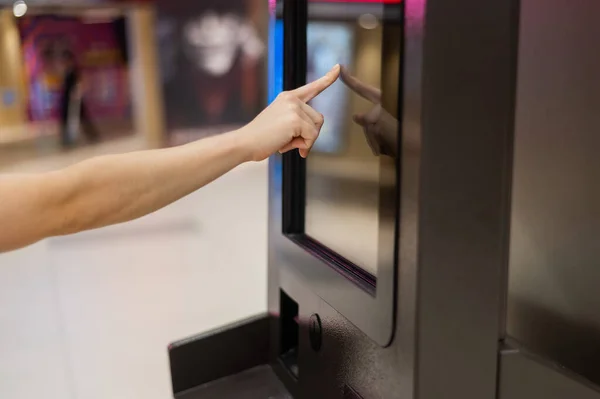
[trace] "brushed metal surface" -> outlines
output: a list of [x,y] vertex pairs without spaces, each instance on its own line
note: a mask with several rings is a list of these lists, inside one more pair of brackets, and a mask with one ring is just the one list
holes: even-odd
[[600,399],[600,391],[595,388],[588,382],[562,369],[555,364],[519,350],[510,349],[502,352],[500,356],[499,391],[498,399],[596,399]]
[[600,2],[592,0],[571,1],[565,0],[521,0],[520,46],[519,53],[510,257],[507,333],[529,349],[551,359],[600,384],[600,268],[600,159],[600,52],[597,47],[600,34]]

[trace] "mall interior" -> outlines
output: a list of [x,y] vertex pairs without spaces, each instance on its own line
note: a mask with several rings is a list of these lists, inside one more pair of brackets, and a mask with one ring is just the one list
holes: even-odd
[[280,95],[325,75],[337,63],[340,78],[313,98],[290,98],[306,103],[286,108],[307,111],[309,105],[325,118],[308,157],[295,150],[272,154],[268,160],[244,163],[199,190],[134,221],[70,235],[54,236],[21,249],[0,253],[0,399],[600,399],[600,245],[600,159],[595,151],[600,146],[600,1],[592,0],[201,0],[0,0],[0,177],[21,178],[67,168],[94,157],[156,149],[173,154],[173,148],[206,139],[220,142],[221,135],[244,127]]
[[[55,238],[0,256],[0,397],[15,399],[42,398],[172,398],[167,346],[170,342],[266,311],[267,225],[267,163],[254,164],[246,164],[211,185],[161,211],[134,222],[74,236]],[[0,2],[0,173],[39,173],[65,167],[94,156],[177,145],[236,128],[247,122],[266,104],[267,10],[265,2],[224,1],[245,19],[253,40],[244,60],[216,61],[216,78],[212,78],[216,99],[210,99],[211,91],[194,90],[188,94],[206,95],[187,105],[180,102],[185,84],[197,78],[195,88],[201,89],[208,74],[188,75],[178,82],[170,76],[176,43],[172,30],[187,11],[199,18],[211,10],[211,3],[181,1],[168,11],[170,18],[158,19],[158,5],[145,2],[129,4],[77,3],[54,1]],[[68,149],[62,145],[59,106],[64,77],[60,68],[61,56],[66,50],[76,54],[85,86],[83,105],[100,137],[99,142],[89,143],[84,133],[74,132],[73,143]],[[231,100],[240,104],[237,110],[226,109]],[[237,292],[214,301],[220,292]],[[227,86],[232,77],[238,87]],[[240,92],[244,98],[231,99]],[[191,64],[183,65],[192,74]]]

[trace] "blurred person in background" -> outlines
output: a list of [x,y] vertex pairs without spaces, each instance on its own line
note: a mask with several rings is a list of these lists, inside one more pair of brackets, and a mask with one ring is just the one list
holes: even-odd
[[60,125],[61,143],[64,148],[69,148],[73,146],[75,137],[77,133],[82,132],[91,143],[95,143],[99,141],[99,134],[94,125],[89,117],[88,111],[83,98],[83,86],[80,72],[77,66],[75,56],[70,50],[64,50],[62,57],[62,62],[64,70],[64,78],[62,88],[60,108]]
[[161,5],[157,31],[162,77],[166,102],[167,126],[172,129],[234,125],[240,126],[248,122],[257,111],[256,106],[260,98],[258,67],[267,49],[247,12],[247,0],[224,1],[220,0],[203,0],[192,7],[184,0],[174,0]]
[[205,13],[188,21],[183,28],[184,53],[189,62],[187,65],[196,73],[190,73],[195,89],[197,101],[204,112],[205,123],[214,124],[226,120],[237,120],[241,122],[244,118],[244,100],[241,89],[243,76],[247,68],[251,65],[257,63],[264,51],[264,46],[253,26],[240,15],[232,12],[218,13],[210,9]]
[[93,158],[62,170],[34,175],[0,175],[0,252],[21,248],[48,237],[70,234],[133,220],[153,212],[191,193],[245,162],[264,160],[277,151],[283,153],[297,148],[302,157],[306,157],[318,136],[324,121],[322,115],[306,104],[334,83],[340,74],[340,67],[337,65],[323,77],[295,90],[283,93],[251,122],[238,130],[177,147]]

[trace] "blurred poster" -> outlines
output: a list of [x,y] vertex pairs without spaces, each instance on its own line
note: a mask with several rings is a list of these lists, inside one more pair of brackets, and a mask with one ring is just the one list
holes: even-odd
[[[353,27],[343,23],[321,22],[309,22],[307,32],[307,82],[315,80],[324,75],[337,63],[344,65],[352,64],[354,44],[354,32]],[[337,81],[328,89],[311,101],[311,105],[325,116],[325,121],[318,139],[315,143],[313,150],[320,152],[332,153],[341,151],[345,134],[346,123],[349,119],[347,114],[349,93],[346,87],[341,81]]]
[[157,29],[159,48],[160,66],[165,99],[167,124],[169,130],[210,128],[246,124],[264,107],[266,91],[263,75],[266,47],[259,30],[261,22],[259,18],[263,0],[205,0],[198,2],[190,2],[186,0],[158,0],[157,4],[159,17]]
[[72,50],[73,44],[66,35],[52,32],[47,34],[41,33],[36,29],[23,33],[23,45],[26,73],[29,83],[29,102],[28,107],[31,120],[40,121],[56,119],[58,112],[58,106],[60,99],[60,90],[62,82],[62,75],[59,63],[61,51]]
[[122,52],[114,22],[86,23],[79,18],[50,15],[38,15],[19,19],[19,27],[23,45],[24,61],[29,88],[29,113],[31,121],[45,121],[58,119],[61,100],[64,68],[62,57],[65,51],[74,54],[80,67],[85,89],[84,97],[91,118],[99,120],[128,118],[130,110],[130,98],[127,67]]

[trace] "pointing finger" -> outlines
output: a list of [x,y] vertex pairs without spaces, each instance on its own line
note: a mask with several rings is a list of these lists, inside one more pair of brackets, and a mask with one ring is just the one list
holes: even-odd
[[291,91],[291,93],[305,103],[311,100],[330,86],[336,81],[339,76],[340,72],[340,66],[336,65],[324,76],[312,82]]

